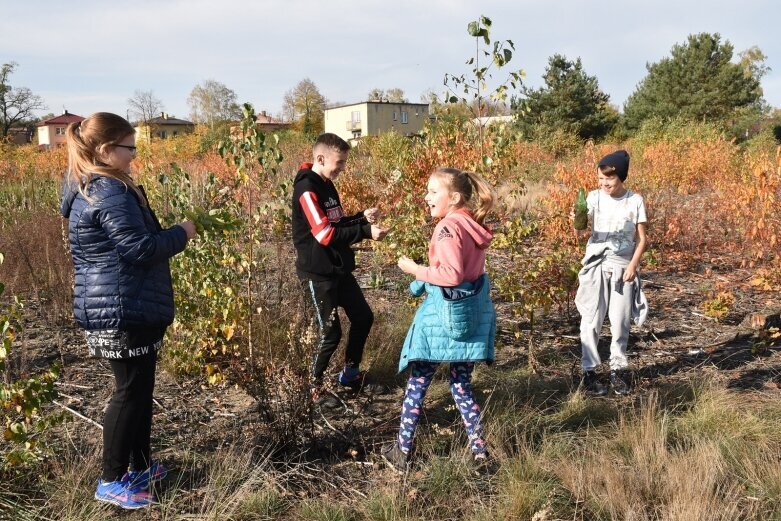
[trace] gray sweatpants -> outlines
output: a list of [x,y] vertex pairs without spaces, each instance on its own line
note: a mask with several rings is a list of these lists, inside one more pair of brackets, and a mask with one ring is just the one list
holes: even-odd
[[[589,295],[593,298],[598,298],[596,312],[590,317],[581,318],[580,332],[582,355],[582,367],[584,371],[594,370],[602,363],[597,348],[600,333],[606,313],[610,321],[611,338],[609,366],[611,370],[619,370],[629,366],[626,354],[629,335],[633,296],[635,284],[622,281],[623,272],[622,268],[611,268],[603,265],[601,287],[597,295]],[[613,278],[613,269],[616,273]]]

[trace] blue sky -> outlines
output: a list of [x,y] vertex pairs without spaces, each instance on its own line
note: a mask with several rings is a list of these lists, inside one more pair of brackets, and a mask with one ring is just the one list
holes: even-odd
[[83,116],[101,110],[125,114],[128,99],[136,89],[153,90],[168,112],[180,117],[190,117],[186,101],[194,85],[212,78],[236,91],[239,101],[251,101],[259,111],[280,112],[284,93],[306,76],[312,79],[329,101],[350,103],[364,100],[370,89],[400,87],[414,103],[429,88],[441,93],[444,74],[467,72],[465,61],[474,51],[474,42],[466,34],[466,24],[483,14],[493,19],[492,38],[513,40],[517,51],[510,65],[526,70],[528,85],[539,86],[549,56],[560,52],[572,59],[580,57],[587,73],[596,76],[613,103],[621,106],[646,73],[645,65],[669,55],[671,47],[697,32],[717,32],[734,45],[736,53],[757,44],[767,56],[771,71],[762,81],[767,102],[781,108],[781,40],[778,23],[781,18],[781,3],[765,0],[724,1],[546,0],[483,1],[441,0],[356,1],[266,0],[143,0],[123,2],[92,1],[5,0],[0,8],[0,62],[18,62],[11,85],[28,87],[44,98],[50,112],[61,113],[64,107]]

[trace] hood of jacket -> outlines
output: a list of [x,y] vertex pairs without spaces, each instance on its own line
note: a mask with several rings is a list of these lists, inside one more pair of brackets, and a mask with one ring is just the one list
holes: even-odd
[[317,182],[324,183],[324,179],[312,170],[313,163],[302,163],[299,167],[299,169],[294,179],[294,185],[299,182],[307,178],[313,180]]
[[453,212],[446,216],[443,220],[451,220],[456,222],[475,242],[479,249],[484,249],[488,248],[493,238],[492,232],[482,225],[476,222],[468,210],[462,208]]

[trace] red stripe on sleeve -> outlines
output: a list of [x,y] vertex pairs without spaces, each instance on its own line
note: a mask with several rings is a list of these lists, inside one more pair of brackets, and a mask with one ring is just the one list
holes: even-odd
[[320,206],[316,194],[310,191],[306,191],[300,196],[299,202],[303,210],[311,229],[312,234],[320,244],[327,246],[332,238],[334,230]]

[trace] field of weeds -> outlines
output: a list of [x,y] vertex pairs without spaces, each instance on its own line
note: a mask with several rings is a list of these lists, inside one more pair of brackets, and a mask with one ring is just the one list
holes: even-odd
[[[738,145],[707,125],[674,123],[664,128],[649,128],[624,144],[585,144],[562,155],[536,143],[485,135],[485,143],[458,127],[442,127],[413,142],[392,133],[357,145],[338,187],[347,210],[379,205],[393,231],[384,242],[359,247],[357,276],[377,317],[365,354],[368,373],[391,388],[390,395],[340,394],[341,406],[325,412],[312,407],[307,398],[307,371],[315,340],[294,272],[289,227],[290,184],[298,164],[309,157],[308,141],[295,133],[261,144],[250,158],[242,148],[202,152],[196,135],[153,143],[141,150],[135,167],[161,220],[174,224],[188,208],[218,208],[241,223],[232,229],[205,234],[173,262],[178,317],[167,336],[155,392],[153,451],[173,470],[157,489],[160,505],[143,512],[124,513],[92,500],[100,465],[102,415],[114,381],[107,363],[88,358],[82,337],[70,318],[71,267],[58,208],[59,186],[66,159],[63,152],[4,147],[0,155],[0,250],[4,255],[0,277],[5,286],[0,314],[13,332],[4,362],[3,404],[22,396],[3,412],[7,424],[26,424],[23,440],[7,433],[0,483],[0,519],[284,519],[313,520],[535,519],[728,520],[781,518],[781,401],[781,360],[778,347],[781,157],[775,144],[765,139]],[[496,364],[477,368],[474,385],[482,405],[495,468],[477,474],[470,465],[467,440],[443,377],[432,385],[418,436],[415,464],[401,476],[383,466],[378,449],[397,432],[404,378],[395,374],[400,348],[417,302],[404,292],[409,280],[394,266],[399,254],[422,258],[431,229],[420,204],[427,175],[437,165],[479,169],[497,188],[501,203],[491,222],[496,237],[488,259],[499,320]],[[578,316],[572,302],[582,244],[577,242],[567,218],[579,187],[595,188],[594,166],[601,155],[623,146],[633,157],[627,186],[645,195],[651,242],[641,273],[651,308],[650,319],[629,338],[634,391],[627,397],[590,398],[578,390],[579,365]],[[481,154],[494,157],[487,170]],[[599,346],[607,359],[608,343]]]

